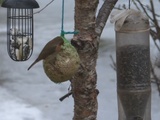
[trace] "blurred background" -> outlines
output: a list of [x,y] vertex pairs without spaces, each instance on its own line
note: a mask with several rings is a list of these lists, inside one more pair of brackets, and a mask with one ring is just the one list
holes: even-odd
[[[34,15],[34,49],[32,57],[28,60],[24,62],[18,62],[12,61],[8,55],[7,50],[6,23],[7,12],[5,8],[0,7],[0,119],[3,120],[67,120],[71,120],[73,116],[73,99],[71,96],[62,102],[58,99],[68,92],[70,82],[66,82],[61,84],[56,84],[50,81],[45,74],[42,66],[42,62],[40,62],[34,66],[29,72],[27,69],[34,60],[35,60],[45,44],[53,38],[60,35],[61,23],[61,0],[56,0],[41,12]],[[102,35],[100,45],[99,53],[99,57],[97,63],[97,72],[98,76],[97,87],[101,93],[98,96],[98,118],[96,119],[103,120],[109,119],[112,120],[117,120],[118,116],[117,102],[116,87],[116,73],[111,66],[112,62],[109,55],[112,55],[115,61],[115,39],[114,24],[112,24],[108,21]],[[68,0],[65,3],[64,29],[67,31],[74,31],[74,0]],[[157,120],[160,116],[160,98],[155,84],[152,84],[152,120]],[[51,1],[49,0],[37,0],[41,8],[33,10],[34,12],[38,11]],[[154,60],[157,53],[156,49],[151,40],[151,56]],[[119,0],[118,4],[126,3],[126,0]],[[66,35],[66,37],[69,41],[72,37],[72,35]],[[100,0],[99,8],[102,4],[103,0]],[[141,0],[145,2],[145,0]]]

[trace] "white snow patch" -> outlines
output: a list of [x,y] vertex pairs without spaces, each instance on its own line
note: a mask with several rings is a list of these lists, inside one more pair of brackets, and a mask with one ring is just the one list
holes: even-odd
[[0,88],[0,104],[1,102],[0,109],[0,120],[44,120],[43,116],[40,110],[39,110],[35,107],[27,103],[26,103],[22,100],[18,98],[15,97],[17,96],[12,96],[6,89],[2,88]]

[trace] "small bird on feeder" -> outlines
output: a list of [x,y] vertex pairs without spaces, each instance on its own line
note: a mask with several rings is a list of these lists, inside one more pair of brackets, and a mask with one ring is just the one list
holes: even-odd
[[64,43],[63,39],[59,36],[55,38],[48,42],[44,47],[36,60],[32,63],[28,69],[28,70],[34,65],[41,60],[43,60],[52,54],[56,57],[57,53],[61,50],[61,47]]

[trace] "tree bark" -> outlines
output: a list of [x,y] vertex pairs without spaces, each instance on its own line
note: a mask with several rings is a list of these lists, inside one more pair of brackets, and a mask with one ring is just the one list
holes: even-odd
[[[99,27],[99,26],[102,22],[106,22],[110,12],[112,12],[110,8],[108,14],[104,14],[100,17],[99,18],[99,22],[96,21],[96,12],[99,1],[100,0],[75,0],[75,30],[79,30],[79,34],[75,35],[74,36],[71,42],[73,46],[75,46],[80,57],[81,61],[81,65],[78,71],[72,79],[71,81],[73,97],[74,99],[74,115],[73,120],[96,120],[97,116],[98,103],[97,102],[97,96],[99,92],[96,88],[97,80],[96,65],[98,53],[98,49],[100,36],[105,25],[97,29],[97,30],[101,31],[100,33],[96,33],[96,26]],[[104,15],[108,15],[104,19],[100,18]],[[106,0],[104,3],[107,1],[111,2],[111,0]],[[101,11],[100,14],[101,14],[105,11]],[[107,5],[103,7],[107,7],[109,5],[105,4]],[[114,7],[109,7],[112,8]]]
[[72,86],[74,101],[74,115],[73,120],[96,120],[97,114],[97,107],[98,107],[97,103],[97,99],[98,91],[96,88],[97,75],[96,70],[96,64],[97,56],[98,44],[96,39],[95,28],[95,19],[96,9],[98,4],[98,0],[75,0],[75,30],[79,30],[79,34],[74,36],[73,41],[72,39],[72,44],[76,47],[81,60],[81,65],[76,75],[73,77],[72,82]]
[[104,28],[109,16],[111,12],[118,0],[105,0],[102,6],[99,11],[96,21],[96,32],[99,37],[100,37]]

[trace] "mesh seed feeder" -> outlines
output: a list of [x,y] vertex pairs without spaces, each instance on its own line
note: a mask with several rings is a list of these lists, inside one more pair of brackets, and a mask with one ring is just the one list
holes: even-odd
[[151,120],[151,94],[150,73],[150,59],[149,38],[149,30],[150,32],[149,22],[148,18],[142,12],[138,11],[132,9],[130,10],[118,11],[113,16],[112,20],[115,22],[116,38],[116,50],[117,72],[117,84],[118,104],[119,116],[118,120]]
[[35,8],[39,8],[39,7],[38,3],[34,0],[6,0],[2,3],[2,7],[8,8],[7,9],[7,47],[9,56],[15,61],[24,61],[30,58],[31,55],[33,51],[33,40],[34,36],[33,31],[33,9]]

